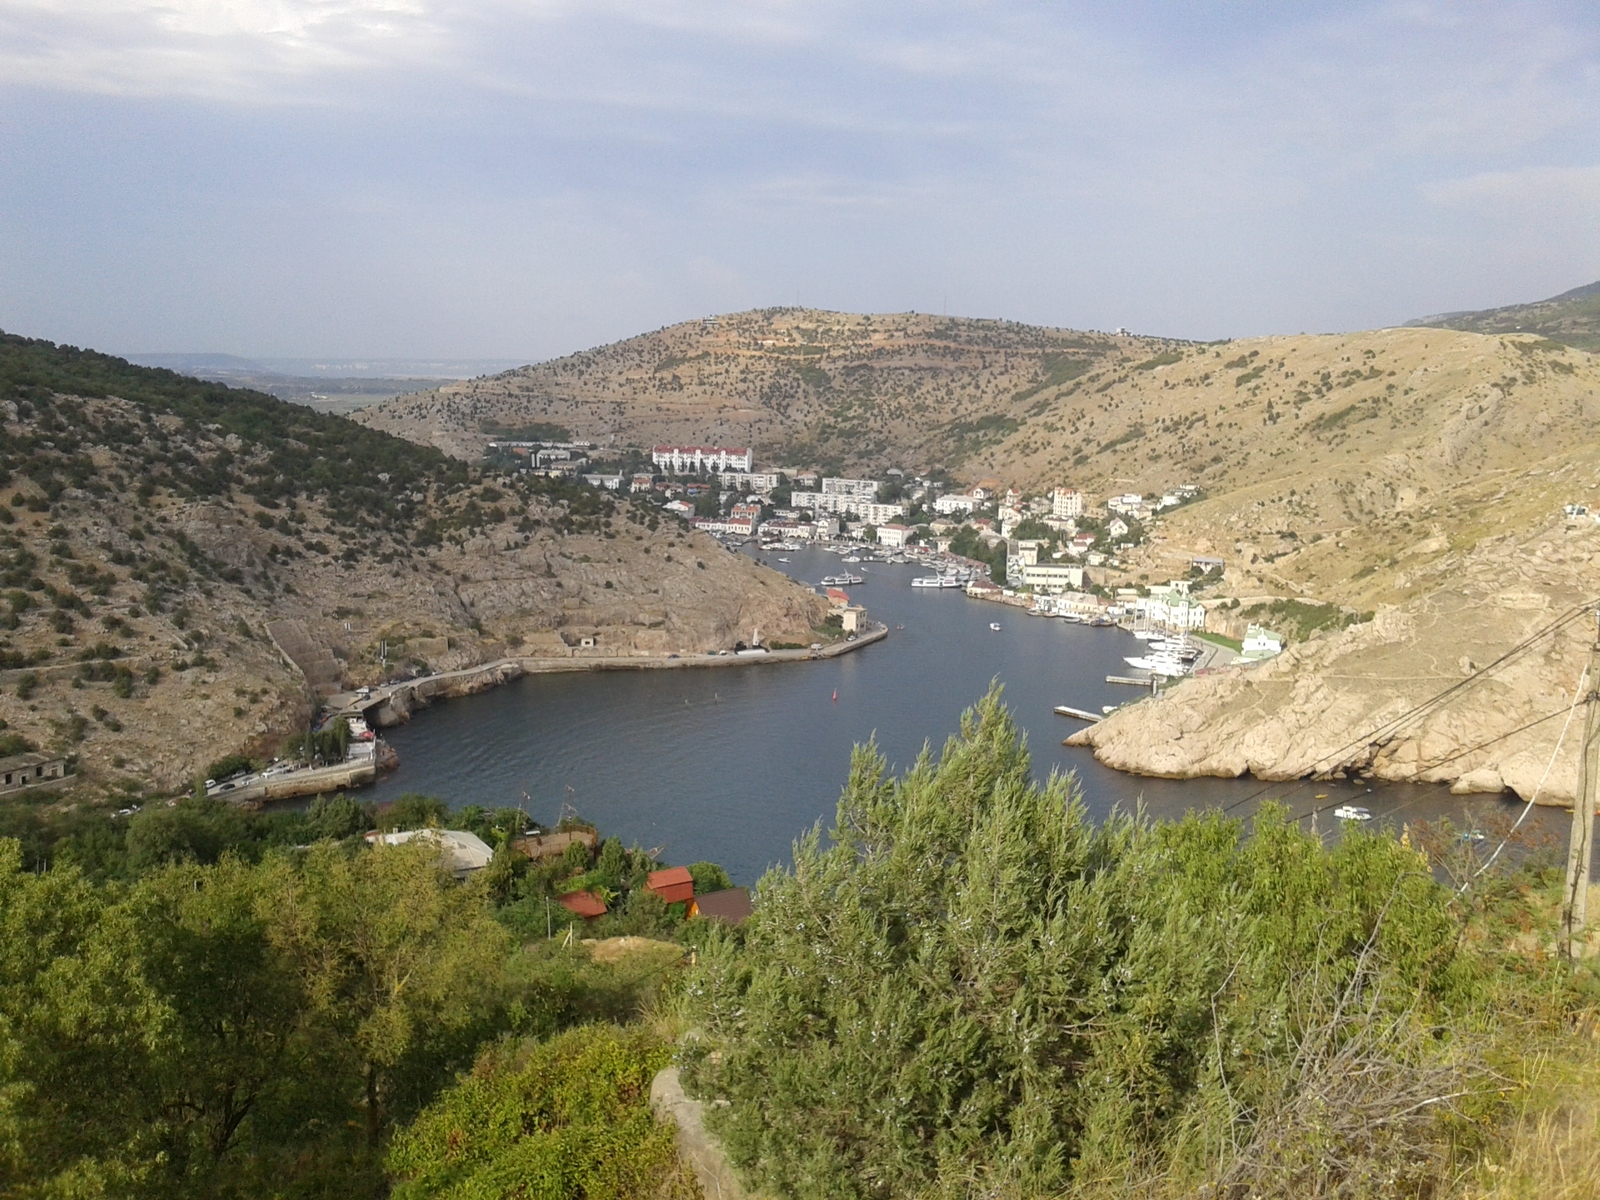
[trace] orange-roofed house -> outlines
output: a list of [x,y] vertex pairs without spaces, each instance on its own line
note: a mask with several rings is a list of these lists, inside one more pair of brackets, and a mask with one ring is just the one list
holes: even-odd
[[585,919],[592,919],[603,915],[608,911],[606,903],[595,893],[588,891],[572,891],[559,896],[559,903],[573,913]]
[[692,902],[694,897],[693,880],[687,867],[674,867],[651,872],[647,880],[647,886],[660,897],[665,903]]

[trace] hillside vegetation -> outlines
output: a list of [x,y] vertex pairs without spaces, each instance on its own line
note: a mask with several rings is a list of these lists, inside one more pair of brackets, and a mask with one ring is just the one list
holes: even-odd
[[774,637],[804,638],[822,616],[820,600],[651,509],[582,486],[547,480],[497,481],[437,451],[261,394],[206,383],[88,351],[0,334],[0,712],[11,752],[32,747],[73,756],[84,781],[109,794],[188,787],[207,764],[235,751],[269,752],[306,721],[307,682],[283,661],[266,633],[269,620],[293,620],[347,683],[375,682],[391,671],[447,668],[516,652],[566,654],[567,644],[592,635],[612,654],[728,648],[758,625]]
[[988,449],[1044,413],[1065,384],[1114,367],[1152,361],[1170,350],[1170,341],[1053,329],[1008,322],[909,314],[861,315],[785,307],[680,324],[574,355],[393,400],[360,413],[355,419],[473,460],[494,434],[540,421],[559,425],[584,440],[646,446],[658,442],[755,444],[764,461],[834,464],[843,468],[918,464],[958,471],[980,460]]
[[1420,319],[1409,324],[1484,333],[1530,333],[1590,351],[1600,351],[1600,281],[1570,290],[1547,300],[1486,310],[1446,313]]

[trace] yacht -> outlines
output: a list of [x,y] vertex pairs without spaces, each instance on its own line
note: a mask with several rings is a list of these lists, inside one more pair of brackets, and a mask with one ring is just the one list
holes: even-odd
[[1145,656],[1133,656],[1125,657],[1124,661],[1136,669],[1146,671],[1152,674],[1172,678],[1184,676],[1189,673],[1189,666],[1175,655],[1164,652],[1155,652]]

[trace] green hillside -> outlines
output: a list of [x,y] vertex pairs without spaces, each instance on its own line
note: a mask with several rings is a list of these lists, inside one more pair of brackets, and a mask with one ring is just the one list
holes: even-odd
[[1542,301],[1484,310],[1447,313],[1423,318],[1407,323],[1414,326],[1435,327],[1482,333],[1532,333],[1569,346],[1600,352],[1600,281],[1576,288]]

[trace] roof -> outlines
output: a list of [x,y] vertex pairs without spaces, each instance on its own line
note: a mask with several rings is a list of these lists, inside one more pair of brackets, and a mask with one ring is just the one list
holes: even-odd
[[14,770],[20,768],[49,763],[65,761],[62,756],[37,753],[24,753],[0,758],[0,771]]
[[493,857],[494,850],[473,832],[460,830],[442,830],[428,828],[367,835],[369,841],[390,845],[400,845],[415,840],[434,842],[440,846],[448,860],[448,868],[459,877],[487,866]]
[[595,893],[588,891],[575,891],[562,894],[557,898],[560,904],[577,915],[587,919],[604,915],[608,910],[604,901]]
[[692,899],[694,895],[692,877],[687,867],[674,867],[651,872],[648,877],[647,886],[669,904]]
[[712,920],[716,920],[731,924],[739,924],[753,913],[753,905],[747,888],[740,887],[718,891],[695,898],[699,916]]

